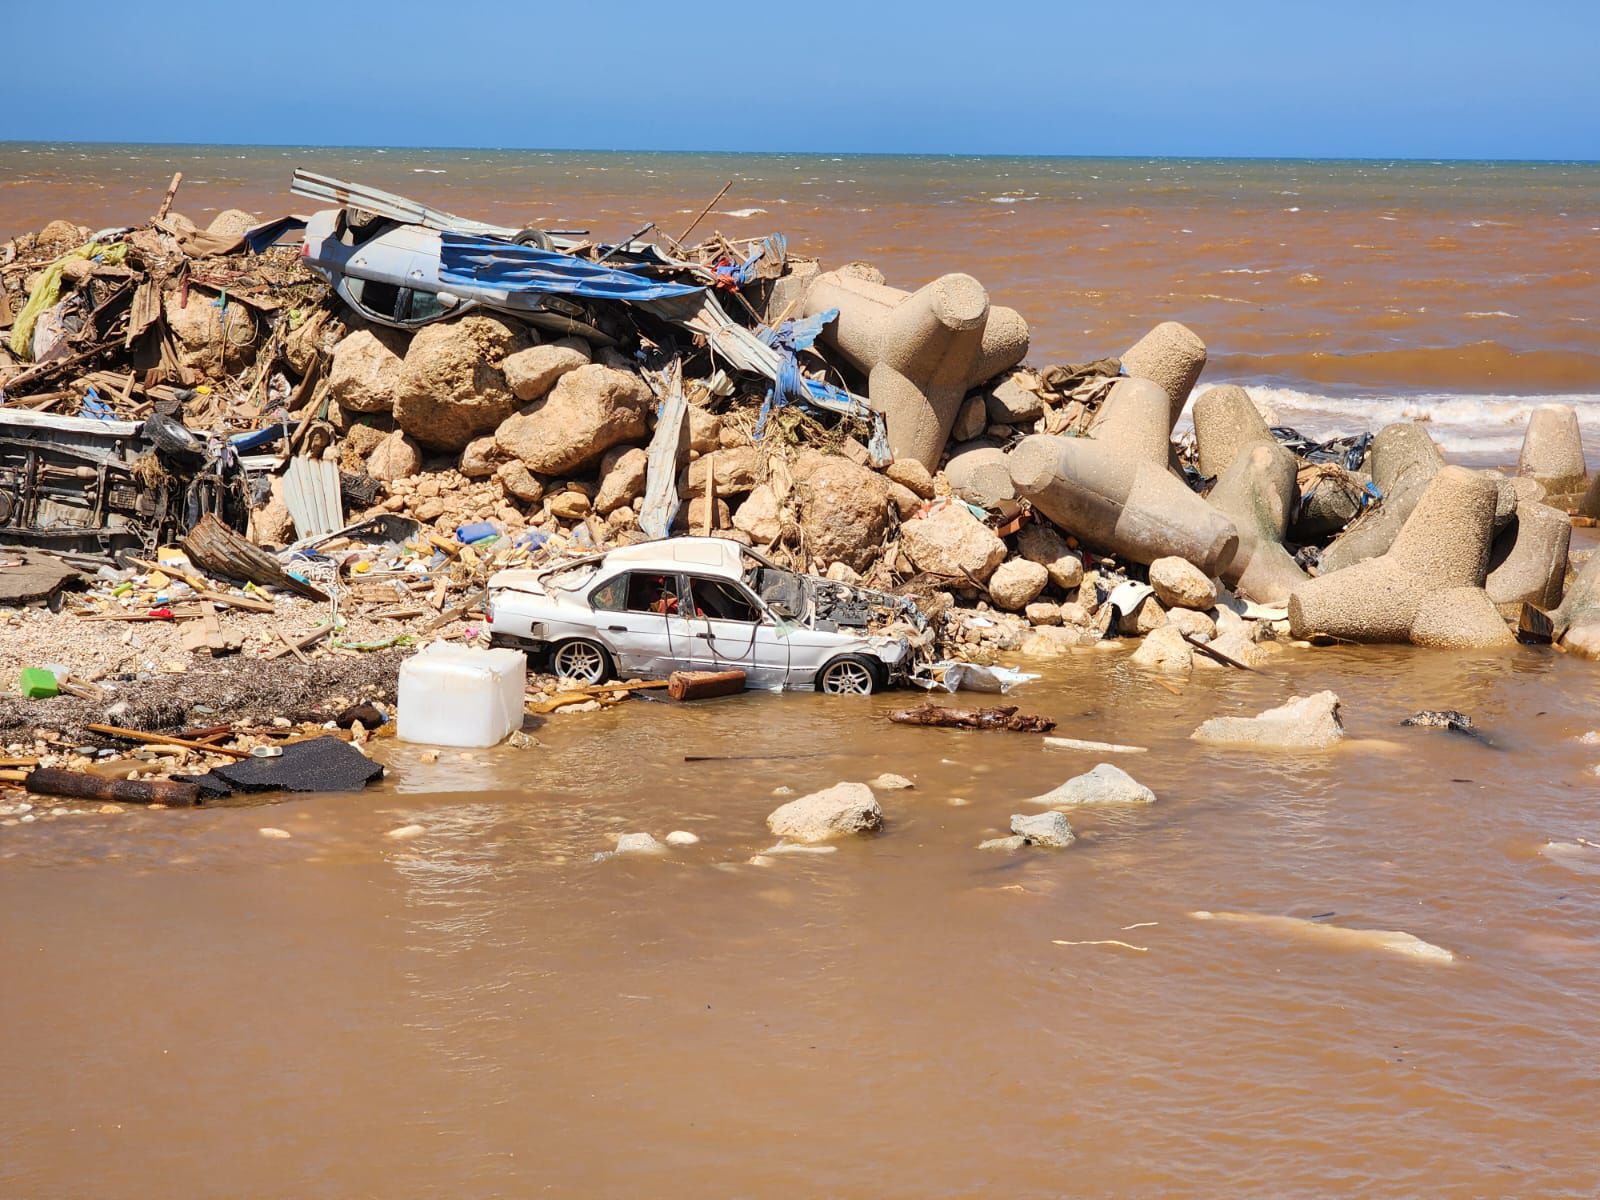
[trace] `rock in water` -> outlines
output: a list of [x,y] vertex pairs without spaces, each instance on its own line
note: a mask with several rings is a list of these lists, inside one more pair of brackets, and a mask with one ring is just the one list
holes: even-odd
[[767,820],[768,828],[779,837],[802,843],[817,843],[845,836],[875,832],[882,827],[882,810],[867,784],[856,782],[842,782],[828,789],[798,798],[772,811]]
[[1010,827],[1013,833],[1025,839],[1027,843],[1052,848],[1063,848],[1072,844],[1076,839],[1067,818],[1061,813],[1053,811],[1039,814],[1014,814],[1011,819]]
[[1416,727],[1441,728],[1456,732],[1471,734],[1475,732],[1472,720],[1468,715],[1456,710],[1424,710],[1400,721],[1401,726]]
[[1119,804],[1147,804],[1156,801],[1156,794],[1121,769],[1110,763],[1101,763],[1082,775],[1072,778],[1048,793],[1030,798],[1027,802],[1056,808]]
[[1405,931],[1344,928],[1302,918],[1265,914],[1192,911],[1189,916],[1198,920],[1211,920],[1254,926],[1343,948],[1378,949],[1419,960],[1444,964],[1453,963],[1456,956],[1447,949],[1424,941]]
[[620,854],[660,855],[666,852],[666,847],[649,833],[640,832],[622,834],[618,836],[615,853]]
[[1210,744],[1252,746],[1273,749],[1326,749],[1342,739],[1343,729],[1339,714],[1340,699],[1332,691],[1325,691],[1306,697],[1293,697],[1282,706],[1264,711],[1255,717],[1218,717],[1205,722],[1191,735],[1191,739]]

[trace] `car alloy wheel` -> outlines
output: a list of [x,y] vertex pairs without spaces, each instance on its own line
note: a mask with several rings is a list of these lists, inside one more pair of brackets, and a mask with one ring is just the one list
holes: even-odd
[[561,644],[554,653],[552,663],[555,674],[564,679],[587,684],[600,683],[607,673],[607,656],[602,648],[592,643],[580,640],[573,640]]
[[854,658],[843,658],[830,663],[824,668],[821,679],[821,689],[826,695],[866,695],[874,692],[875,682],[872,670],[866,663]]

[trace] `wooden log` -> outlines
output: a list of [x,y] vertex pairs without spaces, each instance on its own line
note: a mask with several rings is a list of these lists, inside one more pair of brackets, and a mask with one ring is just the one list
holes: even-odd
[[239,759],[251,757],[249,752],[226,747],[205,744],[172,736],[100,724],[85,724],[84,729],[104,735],[157,745],[173,746],[202,752],[219,754]]
[[303,662],[305,657],[299,651],[329,635],[333,630],[332,624],[322,626],[308,634],[291,640],[285,637],[281,630],[276,630],[284,645],[274,649],[263,656],[266,660],[275,660],[294,652]]
[[192,561],[211,574],[277,587],[314,600],[324,601],[329,599],[324,592],[310,584],[292,577],[275,558],[228,527],[213,514],[207,512],[183,540],[182,545]]
[[746,673],[739,670],[721,672],[681,671],[672,673],[668,681],[668,694],[675,702],[724,696],[742,692],[746,685]]
[[23,784],[28,793],[80,799],[128,803],[161,804],[179,807],[197,806],[200,802],[200,790],[197,784],[162,780],[144,780],[108,779],[87,773],[40,767],[30,772]]
[[1000,729],[1018,732],[1048,733],[1056,727],[1056,721],[1042,716],[1019,714],[1016,706],[1003,706],[975,709],[948,707],[929,703],[910,709],[900,710],[890,714],[889,719],[896,723],[936,727],[975,729]]
[[172,206],[175,197],[183,178],[183,173],[179,170],[173,176],[168,186],[155,216],[156,222],[165,219]]

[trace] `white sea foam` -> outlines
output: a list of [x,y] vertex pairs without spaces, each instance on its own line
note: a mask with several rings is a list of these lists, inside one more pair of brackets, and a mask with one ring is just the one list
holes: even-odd
[[723,211],[720,215],[743,219],[768,212],[767,208],[759,207],[748,207],[740,209],[728,210]]
[[[1357,396],[1333,396],[1291,388],[1245,384],[1245,390],[1257,404],[1273,411],[1279,424],[1291,426],[1308,436],[1323,439],[1376,430],[1395,421],[1422,421],[1447,457],[1472,465],[1508,464],[1515,462],[1530,414],[1542,404],[1565,403],[1575,408],[1586,445],[1600,448],[1600,394],[1474,394],[1441,392],[1405,394],[1375,392]],[[1209,386],[1201,385],[1194,395],[1203,395]]]

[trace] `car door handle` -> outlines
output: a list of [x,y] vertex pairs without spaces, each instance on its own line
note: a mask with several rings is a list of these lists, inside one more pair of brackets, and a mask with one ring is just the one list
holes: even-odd
[[628,627],[624,625],[610,625],[605,627],[606,632],[628,632]]

